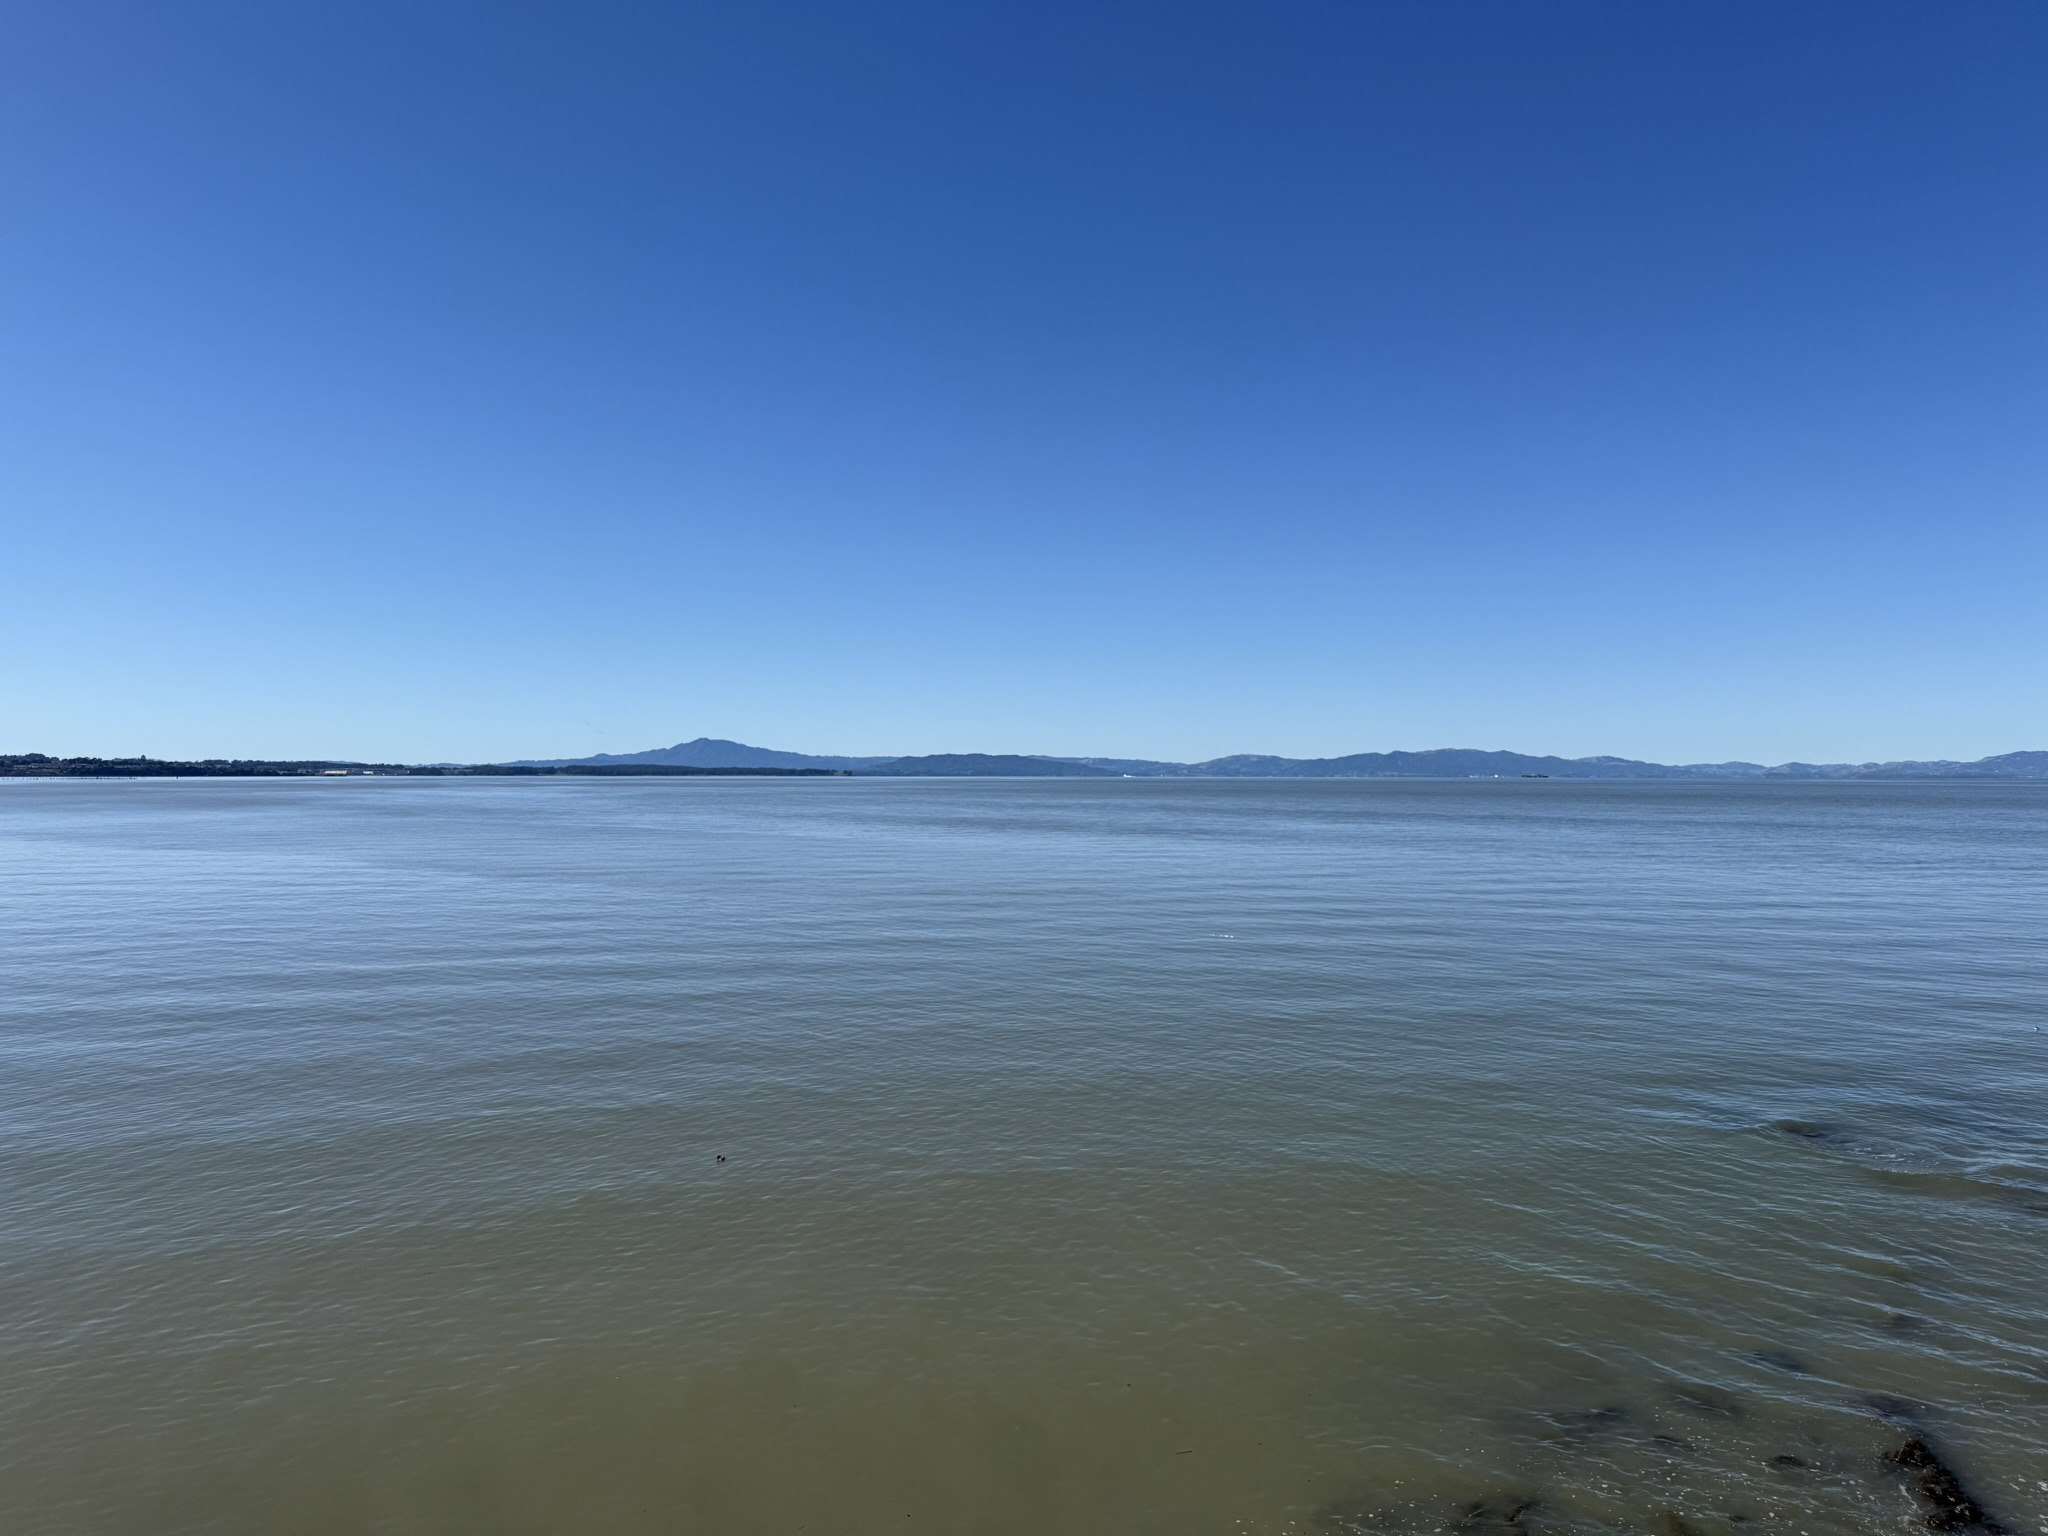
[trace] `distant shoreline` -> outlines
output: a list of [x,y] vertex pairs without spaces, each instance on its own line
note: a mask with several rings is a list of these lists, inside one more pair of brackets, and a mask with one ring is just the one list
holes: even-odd
[[740,763],[604,762],[408,764],[323,760],[60,758],[39,754],[0,755],[0,779],[53,780],[415,778],[875,778],[1159,780],[1205,780],[1665,782],[2048,782],[2048,752],[2021,752],[1969,763],[1928,762],[1854,765],[1789,764],[1774,768],[1745,764],[1670,766],[1616,759],[1554,759],[1448,749],[1426,753],[1366,754],[1346,759],[1237,758],[1202,764],[1117,762],[980,754],[947,754],[916,758],[868,760],[859,766]]

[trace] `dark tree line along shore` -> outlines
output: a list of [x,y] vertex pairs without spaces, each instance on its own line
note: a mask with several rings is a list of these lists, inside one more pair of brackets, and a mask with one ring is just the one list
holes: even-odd
[[39,753],[0,755],[0,778],[198,778],[390,776],[473,776],[682,777],[686,776],[751,777],[845,777],[844,771],[809,768],[734,767],[730,768],[640,764],[591,766],[459,765],[414,765],[326,761],[221,760],[165,760],[150,758],[55,758]]

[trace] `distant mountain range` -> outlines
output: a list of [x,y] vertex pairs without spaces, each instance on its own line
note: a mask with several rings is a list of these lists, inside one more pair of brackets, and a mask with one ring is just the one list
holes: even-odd
[[1571,758],[1452,748],[1412,752],[1364,753],[1332,758],[1302,759],[1245,754],[1192,763],[1094,757],[1073,758],[968,753],[902,757],[845,757],[804,754],[755,747],[727,740],[702,737],[670,747],[632,754],[603,754],[581,759],[533,760],[522,767],[664,766],[723,769],[748,768],[819,769],[883,776],[965,776],[1226,778],[1407,778],[1536,777],[1589,779],[1947,779],[2002,780],[2048,779],[2048,751],[2020,751],[1973,761],[1906,761],[1854,764],[1787,763],[1771,766],[1745,762],[1667,765],[1607,756]]

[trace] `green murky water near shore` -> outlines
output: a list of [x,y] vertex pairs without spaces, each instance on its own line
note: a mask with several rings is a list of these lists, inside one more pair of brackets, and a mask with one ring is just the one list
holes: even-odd
[[0,1519],[8,1533],[1185,1533],[1856,1533],[1923,1530],[1924,1509],[1885,1454],[1918,1435],[2014,1536],[2048,1526],[2048,786],[1116,781],[33,783],[0,786]]

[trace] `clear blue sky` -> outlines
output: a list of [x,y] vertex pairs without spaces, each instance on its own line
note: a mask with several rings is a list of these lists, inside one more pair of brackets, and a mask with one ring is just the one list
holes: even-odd
[[2037,1],[1571,0],[608,3],[6,0],[0,40],[0,751],[468,759],[636,750],[704,733],[817,752],[1024,751],[1177,757],[1467,746],[1683,760],[1972,756],[2048,742],[2048,9]]

